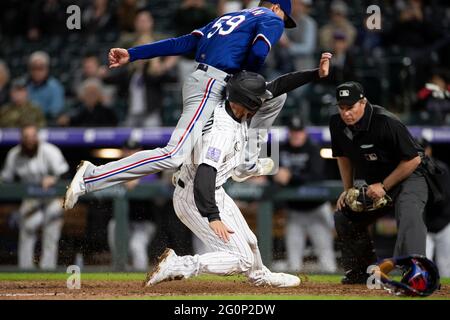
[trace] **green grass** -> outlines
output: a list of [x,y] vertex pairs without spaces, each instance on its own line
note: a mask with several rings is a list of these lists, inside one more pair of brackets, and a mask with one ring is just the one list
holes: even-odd
[[[368,296],[310,295],[222,295],[194,295],[190,296],[137,296],[119,297],[116,299],[159,300],[221,300],[378,300],[415,299],[413,298],[398,297],[388,296]],[[42,281],[46,280],[65,281],[69,275],[65,273],[0,273],[0,281]],[[145,273],[82,273],[81,276],[82,281],[142,281],[145,277]],[[341,275],[307,275],[307,282],[324,283],[340,283]],[[185,280],[188,281],[243,281],[246,279],[242,276],[236,276],[224,277],[218,276],[207,275]],[[450,297],[439,297],[431,296],[424,299],[439,300],[449,300]],[[442,278],[441,283],[446,285],[450,285],[450,278]],[[414,298],[416,299],[423,300],[423,298]]]
[[[41,280],[66,280],[69,275],[65,273],[0,273],[0,281],[12,281]],[[145,279],[145,273],[116,273],[112,272],[110,273],[81,273],[82,280],[113,281],[140,281]],[[210,275],[204,275],[194,278],[189,279],[185,281],[243,281],[246,279],[242,276],[232,276],[226,277]],[[306,275],[307,279],[306,282],[331,283],[339,283],[342,275]],[[443,284],[450,285],[450,278],[441,278],[441,283]]]

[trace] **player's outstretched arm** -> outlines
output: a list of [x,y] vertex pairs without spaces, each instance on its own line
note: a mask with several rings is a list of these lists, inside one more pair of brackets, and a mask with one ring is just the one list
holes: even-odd
[[332,57],[331,53],[326,52],[321,55],[321,58],[319,64],[319,68],[310,70],[298,71],[285,74],[268,83],[267,88],[272,93],[274,97],[276,97],[293,90],[313,81],[318,80],[325,77],[329,75],[330,60]]
[[114,68],[119,67],[136,60],[167,56],[175,56],[189,53],[197,48],[197,46],[200,36],[196,34],[189,34],[176,38],[172,38],[159,41],[143,45],[130,48],[128,50],[123,48],[114,48],[110,50],[108,58],[109,58],[110,68]]

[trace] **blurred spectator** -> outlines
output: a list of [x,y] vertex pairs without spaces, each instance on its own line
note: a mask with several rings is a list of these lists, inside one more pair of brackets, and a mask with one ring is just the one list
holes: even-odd
[[321,27],[319,32],[320,38],[320,46],[322,49],[327,51],[332,50],[333,46],[333,36],[336,31],[338,31],[345,34],[348,44],[348,46],[352,46],[355,40],[357,33],[356,28],[352,24],[347,18],[348,8],[346,4],[341,0],[333,0],[330,7],[330,22],[322,27]]
[[153,127],[161,125],[162,119],[163,85],[170,80],[169,72],[175,65],[178,58],[170,57],[168,58],[155,58],[148,61],[136,61],[131,68],[131,76],[129,84],[129,97],[127,115],[125,122],[125,126],[142,126]]
[[433,16],[429,18],[425,15],[424,9],[424,5],[421,0],[410,0],[408,1],[397,1],[400,5],[400,13],[397,20],[394,24],[393,28],[386,35],[386,39],[389,44],[393,46],[399,46],[402,50],[401,55],[405,55],[410,58],[414,67],[413,74],[414,85],[416,90],[426,81],[431,63],[432,51],[431,47],[439,38],[439,31],[434,27]]
[[[286,236],[286,245],[289,270],[299,272],[302,268],[307,236],[312,244],[322,272],[332,273],[336,271],[336,265],[333,241],[333,215],[330,203],[323,201],[291,201],[287,203],[288,212]],[[289,125],[289,132],[288,143],[280,147],[280,168],[273,181],[282,186],[297,187],[307,182],[319,181],[323,179],[324,161],[320,156],[320,148],[311,141],[301,119],[294,116]]]
[[9,0],[2,0],[0,3],[0,34],[7,35],[11,37],[20,35],[21,36],[26,34],[28,26],[28,24],[24,22],[24,14],[28,15],[31,7],[33,3],[31,1]]
[[[42,229],[42,252],[40,262],[40,269],[55,269],[57,265],[58,253],[58,244],[63,223],[63,213],[61,199],[52,197],[45,198],[32,198],[24,199],[19,210],[20,217],[18,253],[18,264],[20,269],[34,269],[34,251],[40,229]],[[16,178],[22,183],[32,186],[39,186],[45,191],[55,185],[61,175],[67,172],[69,167],[60,150],[55,146],[49,143],[39,141],[37,127],[33,125],[25,125],[21,131],[21,143],[10,150],[7,155],[5,164],[1,177],[4,182],[14,182]]]
[[49,75],[50,57],[46,52],[40,51],[36,51],[29,56],[28,64],[30,75],[30,81],[27,88],[31,102],[39,106],[44,113],[45,117],[49,121],[53,120],[60,113],[64,106],[65,101],[64,98],[64,89],[61,83],[53,77]]
[[[118,82],[122,87],[126,87],[125,91],[128,97],[128,108],[125,123],[126,126],[148,126],[153,127],[161,125],[162,119],[163,85],[172,80],[171,71],[175,66],[179,57],[157,57],[149,60],[141,60],[133,62],[127,69],[117,70],[113,70],[106,81],[113,82]],[[154,21],[150,12],[146,10],[142,10],[137,14],[135,24],[135,33],[125,35],[121,37],[119,47],[131,47],[153,42],[164,38],[163,36],[154,33]]]
[[[149,260],[148,249],[149,245],[156,233],[156,226],[153,215],[156,209],[153,205],[149,206],[149,201],[139,200],[130,200],[129,219],[130,220],[129,227],[129,244],[128,244],[133,270],[138,271],[146,271],[149,266]],[[142,150],[142,146],[138,142],[131,138],[126,141],[126,142],[122,149],[122,157],[127,157],[135,153]],[[114,219],[111,219],[108,225],[108,242],[110,248],[114,255],[115,249],[115,231],[116,223]],[[136,179],[117,186],[116,187],[127,191],[132,190],[140,183],[140,179]]]
[[44,35],[53,35],[58,33],[62,33],[66,31],[66,18],[67,20],[66,8],[71,4],[67,1],[55,0],[38,0],[32,2],[29,16],[30,22],[29,20],[28,38],[31,40],[37,40]]
[[109,0],[94,0],[87,8],[83,10],[82,15],[82,30],[92,35],[103,34],[115,30],[116,24],[116,17],[112,8],[112,6]]
[[137,12],[134,22],[134,31],[129,33],[123,33],[120,38],[117,45],[119,47],[127,48],[135,46],[139,44],[143,44],[160,40],[167,38],[165,35],[159,34],[154,31],[154,19],[150,11],[142,9]]
[[76,93],[78,89],[84,81],[90,78],[95,78],[101,80],[106,76],[108,72],[107,67],[101,64],[99,59],[97,55],[93,53],[88,53],[82,58],[81,65],[81,69],[79,69],[73,74],[72,89],[71,87],[73,93]]
[[11,102],[0,109],[0,127],[20,127],[25,123],[31,123],[39,127],[45,127],[46,123],[44,115],[40,109],[28,100],[28,94],[25,79],[17,79],[12,82],[10,94],[11,96]]
[[70,113],[62,115],[58,118],[57,123],[61,126],[81,126],[90,127],[115,126],[117,123],[117,116],[113,110],[104,106],[103,99],[102,83],[97,79],[88,79],[82,83],[79,92],[79,97],[80,103],[78,107]]
[[333,57],[330,66],[330,75],[322,81],[333,86],[333,87],[350,79],[356,79],[354,61],[354,57],[350,49],[350,44],[348,41],[347,36],[343,33],[338,31],[333,34],[332,43],[332,47]]
[[425,85],[417,94],[418,101],[416,106],[420,116],[427,124],[438,125],[450,124],[450,84],[443,72],[434,72],[427,83]]
[[118,24],[121,32],[131,32],[135,31],[135,20],[138,10],[138,0],[121,0],[118,6],[117,12]]
[[[216,18],[216,12],[207,5],[205,0],[183,0],[182,4],[175,13],[174,18],[177,37],[178,36],[189,34],[195,29],[203,27]],[[195,52],[194,52],[179,59],[178,67],[179,67],[178,79],[184,79],[193,71],[196,64],[194,59],[195,57]]]
[[424,139],[418,140],[425,149],[425,154],[432,158],[433,160],[443,173],[442,175],[438,175],[439,182],[444,193],[444,199],[440,204],[428,205],[426,211],[425,219],[428,231],[426,243],[426,253],[428,258],[436,261],[441,277],[450,277],[450,169],[445,163],[433,157],[433,151],[429,142]]
[[292,11],[292,16],[297,24],[297,28],[289,29],[285,29],[285,36],[281,38],[280,43],[282,47],[287,48],[294,61],[294,66],[295,70],[300,70],[314,68],[316,65],[314,54],[316,50],[317,38],[317,23],[309,14],[311,3],[312,5],[312,0],[298,0],[293,2]]
[[10,73],[7,65],[4,61],[0,60],[0,106],[4,105],[8,100],[9,90]]

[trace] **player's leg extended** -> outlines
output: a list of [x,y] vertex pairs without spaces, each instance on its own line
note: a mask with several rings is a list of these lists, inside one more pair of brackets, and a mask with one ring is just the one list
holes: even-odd
[[201,130],[212,114],[214,109],[222,99],[222,93],[226,83],[222,80],[209,77],[204,71],[197,70],[186,80],[183,89],[183,111],[169,142],[166,147],[138,152],[128,157],[99,166],[95,166],[87,162],[80,168],[69,186],[64,203],[64,208],[69,209],[74,206],[79,196],[85,193],[102,189],[166,169],[177,169],[190,154],[196,142],[201,136]]
[[222,93],[225,83],[215,79],[207,77],[205,73],[201,71],[197,71],[187,79],[183,87],[183,112],[171,137],[169,142],[166,147],[143,151],[134,154],[126,158],[96,167],[92,166],[87,169],[84,178],[86,189],[89,192],[105,188],[115,184],[134,179],[163,170],[170,169],[176,169],[185,159],[191,152],[198,138],[201,137],[201,129],[211,116],[215,107],[219,104],[222,98]]
[[249,280],[249,282],[256,286],[290,287],[294,287],[300,285],[300,280],[298,277],[284,273],[274,273],[264,266],[258,245],[257,237],[250,228],[248,224],[237,205],[230,196],[224,193],[223,204],[226,209],[223,216],[233,220],[228,224],[238,226],[239,230],[245,235],[245,238],[253,253],[254,261],[250,270],[245,273]]
[[149,274],[147,278],[147,285],[152,285],[165,280],[187,278],[203,274],[230,275],[248,272],[254,263],[254,255],[239,225],[235,225],[234,221],[224,207],[219,205],[222,221],[235,232],[230,236],[230,241],[226,243],[217,236],[209,226],[207,218],[201,216],[196,207],[193,194],[193,186],[188,184],[185,188],[177,187],[174,194],[174,208],[177,215],[184,224],[198,237],[215,251],[199,255],[189,256],[177,256],[173,250],[165,253],[168,257],[159,264],[156,270]]
[[[241,164],[235,171],[237,178],[243,178],[255,175],[260,175],[259,171],[264,171],[258,165],[258,159],[262,144],[268,142],[268,133],[278,115],[281,112],[287,97],[286,93],[282,95],[269,100],[265,101],[262,106],[253,117],[250,123],[249,130],[249,142],[245,149],[245,163]],[[263,172],[263,174],[267,174],[269,172]]]

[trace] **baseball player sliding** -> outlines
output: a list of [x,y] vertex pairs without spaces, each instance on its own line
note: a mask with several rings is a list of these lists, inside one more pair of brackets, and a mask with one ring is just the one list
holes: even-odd
[[[80,195],[134,179],[166,169],[177,169],[189,155],[201,135],[201,130],[210,118],[214,109],[223,99],[223,92],[230,75],[242,70],[257,71],[263,64],[272,46],[278,42],[285,28],[292,28],[296,26],[291,16],[291,0],[269,0],[260,2],[258,7],[227,14],[216,19],[201,29],[195,30],[190,34],[128,49],[114,48],[109,51],[110,68],[119,67],[139,59],[149,59],[160,56],[170,56],[186,54],[195,50],[198,65],[195,71],[185,80],[182,91],[183,99],[183,110],[180,118],[167,146],[151,150],[142,151],[128,157],[100,166],[96,166],[86,160],[79,165],[76,174],[68,188],[64,202],[64,209],[71,209],[76,203]],[[269,129],[285,102],[286,95],[281,95],[263,104],[251,123],[250,128]],[[247,156],[248,160],[236,174],[238,179],[245,179],[251,176],[267,174],[272,170],[271,163],[258,160],[259,151],[253,147]],[[260,141],[267,139],[266,129],[258,133]]]
[[253,117],[261,107],[264,100],[271,99],[328,74],[330,53],[323,53],[319,69],[287,74],[267,84],[261,75],[245,71],[235,74],[227,85],[227,99],[215,109],[212,122],[203,132],[202,139],[197,142],[191,155],[174,178],[176,187],[173,199],[175,211],[180,220],[211,250],[206,254],[190,256],[179,256],[171,249],[166,249],[161,256],[155,269],[147,275],[146,286],[151,286],[163,281],[186,278],[203,274],[229,275],[236,274],[245,274],[251,283],[257,286],[292,287],[300,285],[300,279],[292,275],[281,273],[273,273],[263,266],[256,237],[249,227],[238,207],[221,186],[230,178],[245,156],[244,150],[248,140],[248,129],[247,120]]

